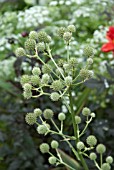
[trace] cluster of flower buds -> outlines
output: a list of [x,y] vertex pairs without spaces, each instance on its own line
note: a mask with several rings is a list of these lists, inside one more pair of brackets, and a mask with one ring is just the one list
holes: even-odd
[[[62,27],[58,29],[57,33],[65,42],[67,46],[67,58],[60,58],[56,61],[51,52],[50,46],[51,38],[46,32],[42,31],[37,32],[32,30],[29,34],[29,38],[25,41],[24,48],[21,47],[16,50],[16,56],[21,57],[26,56],[30,58],[34,57],[41,62],[40,66],[35,65],[31,71],[31,74],[29,75],[26,74],[21,77],[21,84],[23,88],[23,94],[26,99],[29,99],[33,97],[39,97],[43,95],[49,96],[50,100],[54,102],[61,100],[65,101],[66,97],[68,98],[71,105],[65,104],[71,114],[73,114],[72,112],[70,94],[71,96],[71,90],[75,88],[76,86],[81,84],[87,80],[93,77],[93,71],[91,70],[91,66],[93,63],[94,49],[90,45],[86,45],[83,50],[83,54],[86,58],[85,66],[81,69],[81,62],[80,64],[75,56],[70,56],[69,49],[70,41],[72,40],[72,36],[76,29],[74,25],[70,25],[66,28]],[[27,113],[25,120],[29,125],[37,124],[37,132],[41,135],[45,135],[49,133],[56,134],[60,135],[69,145],[73,150],[72,146],[66,138],[66,137],[63,133],[63,122],[66,118],[66,115],[63,113],[59,113],[58,116],[59,123],[61,124],[60,130],[53,120],[54,113],[49,107],[43,111],[39,108],[35,108],[33,113]],[[77,115],[73,117],[72,121],[73,123],[73,127],[77,127],[77,134],[73,135],[73,140],[76,140],[76,147],[77,151],[83,155],[87,155],[85,152],[95,148],[97,141],[96,137],[92,135],[88,136],[86,140],[86,145],[79,139],[85,132],[89,124],[95,116],[95,113],[91,112],[89,108],[85,107],[82,111],[82,115],[86,117],[86,125],[82,132],[79,131],[79,125],[82,121],[80,116]],[[54,156],[50,151],[50,146],[46,143],[40,144],[40,149],[42,153],[50,153],[49,162],[50,164],[65,163],[61,159],[57,149],[59,145],[57,141],[51,141],[51,148],[56,150],[57,154],[59,158]],[[106,163],[103,163],[101,169],[104,170],[110,170],[110,165],[113,161],[112,157],[110,156],[106,158]],[[98,144],[95,151],[101,155],[105,152],[106,148],[103,144]],[[92,152],[89,157],[96,163],[96,159],[97,157],[96,153]],[[54,131],[49,123],[51,121],[57,131]],[[40,54],[44,54],[44,59]]]

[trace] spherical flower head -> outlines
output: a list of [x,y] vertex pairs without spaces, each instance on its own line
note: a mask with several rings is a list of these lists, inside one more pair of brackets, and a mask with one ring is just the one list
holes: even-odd
[[112,156],[108,156],[106,159],[106,162],[110,164],[114,163],[113,162],[113,157]]
[[66,31],[65,27],[60,27],[57,32],[58,36],[62,38],[64,33],[65,33],[65,29]]
[[31,31],[29,34],[29,38],[32,39],[37,40],[38,38],[38,33],[35,31]]
[[52,101],[58,101],[60,97],[59,93],[55,92],[51,93],[50,97]]
[[56,157],[52,156],[51,157],[50,156],[48,160],[51,165],[52,165],[56,164],[56,160],[57,162]]
[[45,75],[45,73],[50,74],[51,72],[51,68],[49,64],[46,64],[42,66],[42,71]]
[[54,139],[51,143],[51,147],[54,149],[57,149],[59,145],[60,144],[56,141]]
[[79,116],[75,116],[75,120],[76,124],[80,124],[81,122],[81,117]]
[[30,76],[26,75],[23,75],[21,78],[21,82],[20,80],[21,84],[22,85],[23,85],[30,82]]
[[41,115],[42,114],[42,110],[38,108],[36,108],[35,110],[34,108],[34,113],[36,116],[37,117]]
[[69,61],[69,65],[72,69],[74,67],[75,68],[78,63],[77,59],[75,57],[71,57]]
[[63,35],[63,39],[67,42],[69,42],[70,38],[71,40],[72,34],[69,32],[65,32]]
[[44,42],[39,42],[37,45],[37,47],[38,51],[43,52],[45,50],[45,46]]
[[32,89],[32,88],[31,84],[27,83],[26,82],[23,86],[23,89],[26,91],[30,92]]
[[63,66],[64,69],[66,73],[70,72],[72,68],[71,68],[69,64],[65,63]]
[[72,77],[71,76],[67,76],[66,78],[65,76],[65,84],[66,86],[70,86],[72,83]]
[[32,96],[32,92],[30,91],[25,91],[24,90],[23,95],[25,99],[30,99]]
[[86,45],[83,50],[83,54],[88,57],[89,57],[93,56],[94,52],[93,48],[89,45]]
[[102,154],[106,151],[106,149],[105,145],[101,144],[98,144],[96,148],[97,153]]
[[57,80],[53,81],[53,82],[51,86],[51,88],[55,91],[59,91],[63,89],[63,84],[60,80]]
[[36,44],[35,40],[31,39],[27,39],[29,40],[26,40],[25,44],[25,48],[28,50],[34,50],[36,45]]
[[42,75],[41,83],[44,84],[48,84],[50,77],[49,75],[45,73],[45,74]]
[[32,75],[31,77],[31,81],[32,85],[39,85],[40,83],[40,77],[36,75]]
[[41,74],[41,71],[39,67],[34,67],[32,70],[32,74],[34,75],[38,75],[37,76]]
[[85,116],[89,116],[91,112],[91,110],[89,108],[85,107],[84,107],[82,111],[82,114]]
[[84,69],[81,69],[79,73],[80,77],[84,80],[89,78],[89,73],[87,69],[83,68]]
[[88,58],[87,61],[88,65],[92,65],[93,63],[93,59],[92,58]]
[[86,141],[89,146],[91,146],[91,147],[96,145],[97,144],[97,140],[95,136],[91,135],[87,137]]
[[91,112],[93,113],[90,114],[92,118],[95,118],[95,113]]
[[77,148],[80,150],[84,149],[85,146],[83,142],[82,143],[81,141],[77,143]]
[[65,114],[63,113],[59,113],[58,118],[60,121],[64,121],[66,118]]
[[58,59],[58,65],[59,67],[63,67],[63,64],[66,62],[62,59]]
[[46,126],[44,125],[39,125],[37,128],[37,132],[40,134],[45,134],[48,130]]
[[40,42],[49,43],[48,35],[45,33],[47,32],[41,31],[39,32],[38,33],[38,41]]
[[46,143],[42,143],[40,146],[40,151],[43,153],[48,153],[49,151],[49,145]]
[[26,52],[23,48],[19,47],[21,48],[17,48],[15,52],[15,53],[17,57],[21,57],[26,55]]
[[25,117],[25,120],[27,124],[32,125],[36,123],[36,116],[32,113],[27,113]]
[[69,25],[67,28],[68,31],[73,33],[74,32],[76,31],[76,27],[73,25]]
[[93,152],[89,154],[91,155],[89,156],[91,160],[94,160],[92,161],[96,160],[97,156],[96,153]]
[[95,73],[91,70],[88,70],[88,79],[89,79],[93,78],[94,74]]
[[101,167],[101,170],[110,170],[111,168],[111,166],[107,163],[103,163]]
[[45,109],[43,113],[44,118],[47,119],[51,119],[52,118],[54,113],[53,112],[51,109]]

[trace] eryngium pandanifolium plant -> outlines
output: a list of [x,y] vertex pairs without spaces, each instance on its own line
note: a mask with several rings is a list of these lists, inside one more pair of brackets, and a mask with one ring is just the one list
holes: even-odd
[[[27,113],[25,117],[26,124],[32,125],[37,124],[36,132],[41,135],[54,134],[61,136],[68,144],[77,160],[79,161],[84,170],[88,170],[88,166],[85,160],[85,156],[86,157],[93,161],[99,170],[106,170],[104,169],[110,170],[111,168],[110,164],[113,162],[113,158],[111,156],[107,156],[106,161],[103,161],[103,155],[106,151],[106,147],[102,144],[97,144],[97,138],[93,134],[89,135],[84,143],[81,138],[85,133],[88,126],[95,117],[95,113],[91,112],[90,108],[84,107],[81,114],[86,118],[84,130],[80,131],[81,118],[79,115],[75,115],[74,107],[74,103],[72,93],[72,91],[87,80],[93,77],[93,72],[91,69],[91,65],[93,64],[94,48],[87,44],[83,50],[83,55],[86,56],[85,67],[80,68],[80,63],[78,63],[75,56],[70,56],[69,51],[70,43],[72,40],[73,33],[77,30],[74,25],[70,25],[66,28],[62,27],[57,31],[57,35],[65,42],[66,50],[66,59],[60,58],[56,60],[53,56],[50,46],[52,40],[50,36],[46,32],[42,31],[38,32],[34,31],[30,32],[29,37],[25,43],[25,48],[20,47],[16,51],[17,57],[26,56],[30,58],[36,58],[42,63],[42,67],[36,66],[32,69],[31,75],[23,75],[21,78],[21,82],[23,89],[23,94],[26,99],[34,98],[39,97],[44,95],[49,97],[52,102],[57,102],[61,100],[66,106],[72,118],[72,124],[74,131],[74,136],[65,135],[64,130],[64,123],[66,116],[64,112],[58,113],[58,119],[60,122],[60,127],[53,121],[54,113],[50,108],[45,108],[45,110],[41,110],[40,108],[35,108],[32,113]],[[48,153],[50,157],[49,158],[49,163],[53,165],[57,165],[62,164],[68,167],[73,170],[75,169],[62,160],[62,158],[58,150],[58,146],[62,143],[59,141],[52,140],[51,144],[45,143],[40,144],[40,151],[43,153]],[[50,148],[55,150],[56,155],[53,155],[50,150]],[[49,62],[45,62],[43,58],[43,54],[47,58]],[[100,156],[100,164],[97,160],[97,152]],[[71,142],[73,139],[75,142],[75,148]],[[66,96],[68,98],[69,104],[66,100]],[[52,129],[52,123],[54,128],[55,130]],[[40,119],[40,121],[37,120]]]

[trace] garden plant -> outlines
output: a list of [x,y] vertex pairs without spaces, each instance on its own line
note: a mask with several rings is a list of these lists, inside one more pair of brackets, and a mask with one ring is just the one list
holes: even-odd
[[[44,30],[36,31],[31,31],[27,39],[24,44],[24,48],[22,47],[17,48],[15,53],[17,57],[21,57],[26,56],[29,60],[35,59],[39,61],[41,65],[36,64],[33,68],[31,73],[23,75],[22,76],[20,81],[23,89],[23,95],[25,99],[35,98],[39,98],[45,95],[52,102],[57,102],[62,101],[70,114],[71,118],[71,130],[73,127],[73,134],[69,135],[64,129],[65,119],[66,121],[67,114],[62,111],[58,113],[58,123],[55,122],[54,119],[55,114],[51,107],[45,108],[43,111],[40,107],[34,108],[33,112],[26,113],[25,119],[26,123],[30,125],[34,125],[36,128],[36,133],[40,134],[45,136],[51,134],[52,138],[50,142],[41,143],[39,147],[41,152],[44,154],[49,154],[48,162],[52,165],[59,166],[63,165],[70,169],[75,170],[82,169],[87,170],[91,169],[90,168],[87,161],[89,159],[93,162],[95,167],[100,170],[110,170],[113,159],[111,155],[106,155],[106,146],[102,143],[98,143],[97,137],[93,134],[89,134],[84,141],[83,138],[84,134],[86,134],[87,129],[91,122],[95,119],[96,115],[91,109],[85,106],[79,111],[81,112],[77,114],[75,107],[73,92],[77,89],[84,83],[90,79],[94,77],[94,73],[92,69],[92,65],[94,65],[94,59],[95,51],[93,47],[89,44],[85,45],[83,49],[83,55],[86,59],[83,64],[79,61],[75,55],[71,55],[69,49],[72,48],[71,42],[76,31],[75,25],[69,25],[66,27],[60,27],[57,31],[58,41],[63,41],[66,52],[66,57],[62,57],[54,58],[53,53],[54,49],[52,49],[53,40]],[[74,168],[72,164],[70,164],[63,160],[62,152],[59,148],[62,142],[66,142],[68,148],[69,146],[71,150],[77,163]],[[58,135],[60,140],[53,140],[53,135]],[[85,125],[82,129],[81,124],[83,121]]]

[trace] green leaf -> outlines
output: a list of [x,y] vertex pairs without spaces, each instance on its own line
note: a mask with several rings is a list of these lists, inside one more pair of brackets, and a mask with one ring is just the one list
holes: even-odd
[[90,92],[90,89],[89,88],[85,88],[82,94],[82,96],[81,94],[78,98],[78,102],[77,100],[75,104],[76,105],[77,111],[76,110],[76,115],[78,115],[82,109],[84,105],[87,100],[87,98]]
[[[64,152],[62,150],[58,149],[59,154],[60,154],[63,161],[64,162],[76,170],[81,170],[81,167],[79,163],[71,157]],[[68,167],[66,168],[69,170],[70,170]]]
[[0,88],[4,89],[6,91],[15,96],[18,96],[16,95],[18,94],[14,93],[14,89],[15,87],[10,83],[6,82],[2,80],[1,82],[0,80]]

